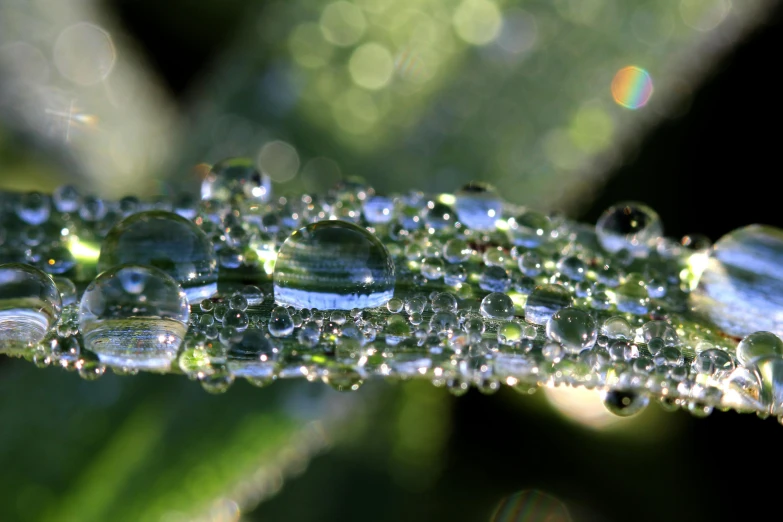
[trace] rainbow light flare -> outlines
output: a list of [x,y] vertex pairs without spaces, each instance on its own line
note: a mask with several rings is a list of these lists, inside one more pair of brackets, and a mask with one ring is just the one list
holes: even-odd
[[647,104],[653,92],[653,86],[651,77],[647,71],[637,66],[628,66],[619,70],[614,77],[611,83],[611,89],[612,95],[616,103],[624,107],[635,110],[642,107]]

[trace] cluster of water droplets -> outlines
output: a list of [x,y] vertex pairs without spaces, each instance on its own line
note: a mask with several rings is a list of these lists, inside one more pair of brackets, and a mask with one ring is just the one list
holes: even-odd
[[459,396],[472,386],[490,394],[504,384],[528,394],[543,386],[579,386],[601,391],[607,409],[622,416],[638,413],[653,400],[667,409],[684,408],[699,416],[727,408],[783,417],[783,232],[769,227],[750,227],[730,233],[713,246],[703,237],[666,238],[658,214],[643,204],[628,201],[608,208],[594,227],[505,202],[491,186],[473,182],[452,194],[428,195],[420,192],[383,196],[359,179],[347,179],[328,193],[273,197],[270,182],[249,160],[239,158],[216,163],[204,179],[200,199],[187,195],[144,201],[131,197],[108,202],[64,186],[52,194],[3,194],[0,199],[0,352],[27,358],[39,366],[58,365],[91,380],[109,369],[122,374],[151,371],[186,374],[211,392],[224,392],[238,377],[260,387],[280,378],[300,377],[327,383],[339,390],[356,390],[368,377],[425,378]]

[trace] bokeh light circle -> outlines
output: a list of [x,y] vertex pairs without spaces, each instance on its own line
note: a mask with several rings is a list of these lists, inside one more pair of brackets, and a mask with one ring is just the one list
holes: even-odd
[[108,32],[96,25],[84,21],[65,28],[58,37],[53,50],[53,60],[56,67],[62,76],[76,84],[85,86],[97,84],[108,77],[116,63],[116,52],[112,39]]
[[615,75],[611,83],[611,91],[614,101],[621,106],[631,109],[638,109],[646,105],[649,101],[653,93],[653,85],[651,75],[645,70],[636,66],[628,66],[619,70]]

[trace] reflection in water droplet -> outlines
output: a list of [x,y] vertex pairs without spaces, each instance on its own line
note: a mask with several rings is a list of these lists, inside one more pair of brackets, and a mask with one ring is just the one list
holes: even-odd
[[768,226],[753,225],[730,232],[715,243],[705,268],[699,279],[697,288],[691,295],[692,304],[727,333],[737,336],[744,336],[756,331],[768,331],[783,337],[783,272],[780,268],[783,264],[783,230]]
[[455,208],[460,222],[472,229],[484,231],[494,230],[496,221],[501,217],[502,209],[502,201],[494,187],[480,182],[472,182],[461,188],[455,195]]
[[165,272],[183,286],[190,303],[194,304],[211,297],[217,293],[217,261],[211,241],[207,237],[195,224],[174,213],[163,211],[148,211],[131,215],[114,226],[103,241],[98,264],[99,270],[103,271],[121,264],[136,264],[155,267]]
[[506,497],[500,502],[491,518],[491,522],[571,522],[572,518],[565,504],[555,497],[539,490],[526,490]]
[[100,274],[87,288],[80,303],[79,320],[80,329],[84,337],[85,347],[97,354],[102,362],[112,366],[137,369],[168,370],[187,331],[189,312],[187,299],[179,284],[164,272],[156,268],[136,265],[119,265]]
[[20,264],[0,264],[0,351],[11,351],[39,343],[56,323],[60,317],[62,309],[62,300],[56,285],[50,276],[31,266]]
[[649,207],[643,204],[635,202],[627,202],[612,206],[603,213],[596,224],[596,233],[599,241],[604,249],[611,253],[616,253],[622,250],[626,250],[636,257],[645,256],[653,242],[663,235],[663,229],[661,221],[657,213]]
[[740,363],[747,366],[751,365],[756,358],[771,355],[783,356],[783,341],[776,335],[770,332],[759,331],[751,334],[742,339],[737,348],[736,355]]
[[278,350],[264,334],[260,329],[248,329],[233,338],[227,352],[227,367],[235,377],[248,377],[264,379],[273,377],[278,355]]
[[640,412],[648,405],[649,401],[648,395],[629,391],[613,390],[602,392],[602,399],[607,410],[616,415],[622,417],[628,417],[636,414]]
[[514,306],[513,302],[509,296],[500,292],[493,292],[484,297],[480,306],[480,310],[482,315],[491,319],[499,319],[508,320],[514,318]]
[[548,336],[558,342],[570,353],[577,354],[583,350],[591,348],[595,345],[597,338],[597,328],[594,320],[591,315],[586,312],[576,308],[567,307],[555,312],[548,321],[546,325],[546,331]]
[[268,175],[260,173],[253,160],[246,158],[231,158],[216,163],[211,169],[202,183],[201,190],[201,200],[215,200],[223,202],[246,199],[264,202],[271,198],[271,181]]
[[560,309],[571,306],[572,302],[572,297],[566,288],[560,285],[554,284],[545,284],[537,287],[528,297],[525,307],[525,320],[533,324],[545,325],[551,316]]
[[392,259],[385,247],[373,234],[354,224],[342,221],[322,221],[307,226],[293,233],[280,248],[275,266],[274,279],[275,300],[279,303],[302,308],[335,309],[370,308],[384,305],[394,295],[395,271]]

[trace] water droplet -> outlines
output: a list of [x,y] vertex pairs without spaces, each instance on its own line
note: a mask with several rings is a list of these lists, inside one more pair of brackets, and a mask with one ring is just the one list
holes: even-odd
[[[780,268],[783,264],[783,230],[768,226],[752,225],[734,231],[722,237],[713,247],[697,286],[690,298],[698,310],[729,334],[741,337],[756,331],[768,331],[783,337],[783,272]],[[696,254],[697,260],[701,254]]]
[[471,182],[455,193],[455,208],[460,222],[464,224],[471,229],[483,231],[495,230],[495,221],[501,217],[502,209],[502,201],[496,190],[490,185],[478,182]]
[[137,369],[162,370],[168,369],[187,331],[189,312],[187,298],[178,283],[164,272],[153,267],[134,265],[119,265],[100,274],[87,288],[80,303],[79,322],[84,339],[85,347],[97,354],[102,363],[113,366]]
[[493,292],[484,297],[480,306],[480,310],[482,315],[491,319],[497,319],[508,320],[514,318],[514,304],[510,297],[504,293],[500,292]]
[[428,280],[435,280],[439,279],[443,276],[445,267],[444,262],[440,257],[428,257],[421,262],[420,269],[421,274]]
[[260,173],[252,159],[245,158],[231,158],[216,163],[211,169],[202,183],[201,190],[201,200],[216,200],[222,202],[228,202],[236,200],[247,199],[265,202],[271,198],[271,181],[270,176]]
[[507,292],[511,286],[511,279],[507,271],[503,268],[499,266],[486,266],[482,272],[479,281],[479,287],[484,290],[491,292]]
[[571,295],[565,287],[555,284],[545,284],[537,287],[528,297],[525,307],[525,318],[527,322],[540,325],[545,325],[552,315],[559,310],[572,305],[572,300]]
[[657,338],[661,340],[664,346],[676,346],[680,344],[679,337],[672,325],[665,321],[657,320],[659,321],[649,321],[642,326],[642,335],[645,342],[650,343]]
[[321,221],[302,228],[288,237],[280,249],[275,266],[274,285],[275,300],[279,303],[304,308],[337,309],[368,308],[381,306],[394,296],[395,271],[393,261],[387,250],[377,238],[366,230],[354,224],[340,221]]
[[521,255],[518,260],[518,267],[522,273],[529,277],[535,277],[539,275],[543,269],[543,262],[540,256],[536,253],[531,251],[532,252],[527,252]]
[[636,315],[643,315],[647,313],[649,309],[649,296],[646,287],[643,282],[633,277],[629,276],[624,283],[615,288],[616,304],[619,311]]
[[759,331],[751,334],[742,339],[737,348],[736,354],[740,363],[746,366],[750,366],[756,358],[771,355],[783,356],[783,341],[776,335],[770,332]]
[[602,400],[604,405],[609,412],[621,417],[629,417],[638,413],[645,409],[649,402],[649,398],[647,394],[642,394],[631,391],[609,390],[602,393]]
[[51,205],[49,197],[37,192],[30,192],[21,196],[16,205],[16,215],[23,221],[32,225],[39,225],[47,221],[50,215]]
[[[515,245],[522,246],[528,248],[534,248],[542,244],[549,236],[551,232],[552,226],[550,219],[546,215],[533,211],[527,211],[519,216],[509,219],[509,222],[512,233],[512,239]],[[526,274],[532,276],[534,274]]]
[[628,340],[633,339],[633,334],[631,326],[625,318],[619,316],[615,316],[607,319],[602,326],[601,333],[612,339],[626,339]]
[[456,238],[452,238],[445,243],[443,249],[443,256],[448,263],[461,263],[468,260],[473,251],[464,240]]
[[733,371],[735,367],[734,362],[729,354],[723,350],[714,348],[701,351],[696,357],[692,364],[692,368],[698,373],[709,376],[722,377]]
[[362,207],[363,213],[367,222],[373,225],[384,224],[389,223],[394,217],[394,203],[392,199],[381,196],[373,196],[365,200]]
[[584,280],[586,274],[587,268],[586,264],[581,260],[574,256],[566,256],[559,260],[556,265],[557,271],[572,281],[580,281]]
[[358,390],[363,383],[363,378],[357,371],[349,367],[344,368],[333,368],[324,373],[322,378],[323,382],[327,384],[337,391],[343,392],[354,391]]
[[81,203],[81,196],[77,189],[70,185],[64,185],[57,188],[53,193],[52,198],[55,208],[62,213],[71,213],[76,211],[79,207]]
[[268,327],[270,334],[276,337],[286,337],[292,334],[294,329],[293,321],[287,308],[281,306],[277,306],[272,310],[269,321]]
[[456,221],[454,211],[447,205],[443,203],[430,201],[424,211],[423,215],[423,219],[426,226],[434,230],[440,230],[448,227],[452,227]]
[[232,374],[238,377],[255,378],[268,378],[273,377],[278,356],[278,350],[264,334],[260,329],[250,328],[232,339],[226,354],[228,368]]
[[76,286],[71,279],[64,277],[53,277],[55,284],[60,295],[63,307],[76,302],[78,298],[78,294]]
[[587,313],[577,308],[567,307],[559,310],[551,316],[546,325],[546,331],[548,336],[562,345],[569,353],[577,354],[583,350],[591,348],[596,343],[597,335],[597,330],[595,320]]
[[31,266],[20,264],[2,264],[0,268],[0,351],[11,351],[24,348],[29,345],[34,345],[40,342],[59,320],[62,309],[62,301],[57,286],[50,276]]
[[649,207],[641,203],[633,202],[627,202],[615,205],[606,210],[599,219],[596,226],[596,232],[599,242],[605,250],[611,253],[616,253],[625,249],[635,257],[645,256],[653,243],[664,234],[661,221],[657,213]]
[[196,225],[176,214],[164,211],[148,211],[132,215],[114,226],[103,241],[98,266],[101,271],[106,270],[120,264],[135,264],[155,267],[165,272],[183,287],[190,303],[193,304],[217,294],[217,263],[212,243]]

